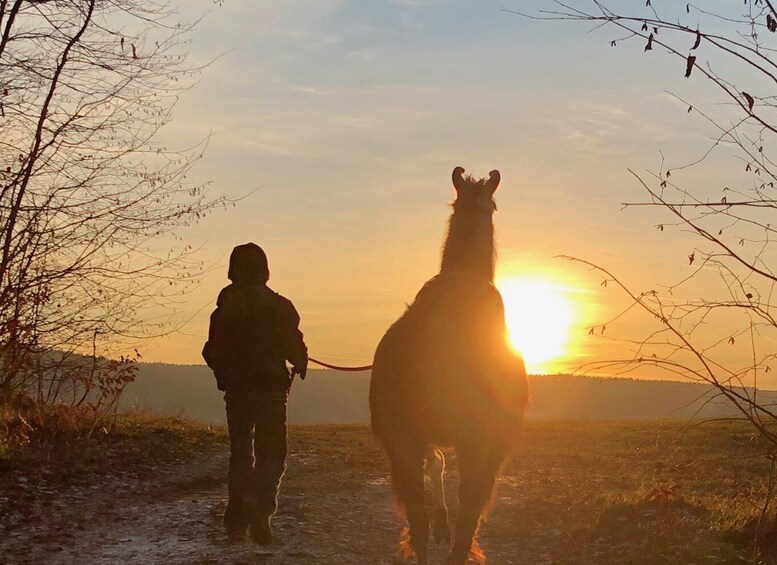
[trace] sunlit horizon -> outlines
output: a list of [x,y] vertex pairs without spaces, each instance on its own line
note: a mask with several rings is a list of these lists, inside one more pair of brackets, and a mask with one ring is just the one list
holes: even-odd
[[502,294],[505,307],[506,322],[508,327],[508,338],[512,347],[524,358],[529,373],[544,373],[555,372],[569,354],[568,348],[571,340],[571,331],[579,312],[574,303],[568,298],[566,288],[549,280],[538,278],[528,278],[510,277],[497,279],[495,283]]

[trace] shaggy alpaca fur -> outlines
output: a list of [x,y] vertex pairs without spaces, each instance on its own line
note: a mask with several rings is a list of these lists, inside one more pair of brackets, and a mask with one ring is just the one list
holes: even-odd
[[[496,208],[492,196],[499,182],[499,172],[493,170],[488,180],[461,176],[464,170],[458,166],[452,173],[457,195],[443,251],[440,273],[425,284],[404,314],[390,327],[377,348],[372,375],[370,401],[373,430],[391,459],[393,490],[399,511],[407,518],[409,528],[401,546],[404,559],[415,553],[419,565],[426,565],[429,522],[424,504],[424,462],[435,455],[434,446],[452,446],[456,450],[460,476],[459,509],[449,564],[462,565],[470,557],[482,563],[486,560],[475,539],[481,517],[490,499],[497,473],[517,438],[527,398],[527,384],[523,360],[507,345],[503,301],[493,282],[495,257],[492,215]],[[449,538],[447,520],[438,507],[434,521],[435,540]]]

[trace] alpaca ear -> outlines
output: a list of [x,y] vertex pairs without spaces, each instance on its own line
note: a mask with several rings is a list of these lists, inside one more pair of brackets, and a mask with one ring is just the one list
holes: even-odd
[[463,167],[458,166],[453,170],[452,177],[452,181],[455,188],[457,192],[461,189],[464,184],[463,174],[465,170]]
[[501,176],[498,170],[492,170],[489,175],[489,180],[485,184],[485,188],[489,190],[493,194],[496,190],[500,182]]

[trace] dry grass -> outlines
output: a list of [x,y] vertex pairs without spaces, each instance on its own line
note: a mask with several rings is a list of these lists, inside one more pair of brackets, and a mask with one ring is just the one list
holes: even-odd
[[[493,562],[624,564],[752,562],[754,529],[762,508],[770,464],[756,435],[746,423],[718,421],[692,426],[685,422],[529,422],[515,458],[505,467],[495,497],[495,506],[481,536]],[[293,427],[291,435],[293,449],[302,454],[302,460],[288,478],[286,491],[301,497],[310,492],[334,492],[387,475],[388,464],[366,426]],[[448,500],[455,516],[456,456],[449,454]],[[768,547],[756,557],[764,563],[774,562]],[[389,507],[374,511],[391,512]]]
[[[730,562],[753,557],[752,536],[742,535],[759,515],[765,494],[770,463],[763,455],[763,447],[746,422],[715,422],[691,427],[685,422],[591,423],[529,424],[518,457],[505,469],[505,481],[513,501],[495,509],[492,522],[497,534],[548,540],[549,554],[558,561],[593,563],[697,563]],[[535,515],[528,523],[517,516],[523,512]],[[558,535],[548,535],[549,529]]]
[[67,480],[75,476],[98,475],[118,468],[135,467],[152,471],[155,466],[197,455],[219,446],[226,449],[228,442],[225,428],[204,425],[178,418],[160,418],[141,412],[127,413],[106,419],[97,420],[91,409],[59,406],[41,413],[34,411],[6,411],[0,414],[0,485],[16,471],[31,477],[42,473],[50,480]]

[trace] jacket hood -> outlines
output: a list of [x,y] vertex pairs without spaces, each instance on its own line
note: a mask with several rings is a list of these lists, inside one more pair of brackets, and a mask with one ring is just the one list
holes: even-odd
[[236,246],[231,253],[229,264],[228,277],[233,283],[256,284],[265,284],[269,279],[269,270],[267,258],[265,252],[257,245],[253,243],[249,243]]

